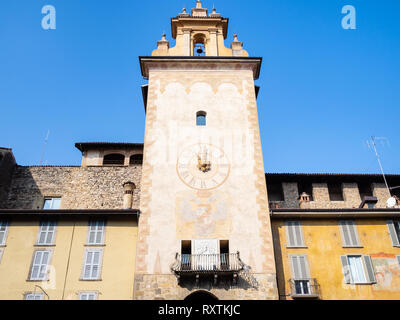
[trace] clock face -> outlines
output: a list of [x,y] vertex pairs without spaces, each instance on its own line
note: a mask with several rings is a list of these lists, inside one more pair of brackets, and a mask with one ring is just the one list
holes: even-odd
[[180,178],[186,185],[194,189],[205,190],[215,189],[224,183],[228,177],[230,170],[230,164],[224,152],[218,148],[208,144],[200,143],[189,147],[184,150],[179,157],[177,163],[177,171]]

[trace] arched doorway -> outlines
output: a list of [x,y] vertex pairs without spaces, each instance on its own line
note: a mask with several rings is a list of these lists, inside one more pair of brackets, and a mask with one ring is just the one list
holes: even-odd
[[193,302],[213,302],[219,300],[216,296],[206,291],[200,290],[201,291],[197,291],[190,294],[184,299],[184,301]]

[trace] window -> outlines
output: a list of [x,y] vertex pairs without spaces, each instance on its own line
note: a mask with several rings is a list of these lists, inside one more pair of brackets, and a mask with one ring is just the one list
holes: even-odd
[[339,221],[341,232],[343,244],[343,247],[361,247],[359,241],[355,224],[353,221],[345,220],[347,221]]
[[25,300],[43,300],[43,293],[28,293],[26,294],[25,295]]
[[132,155],[130,158],[130,165],[135,165],[144,163],[143,162],[143,154],[135,154],[137,155]]
[[199,126],[206,126],[206,112],[202,111],[198,111],[200,112],[197,112],[196,117],[196,125]]
[[0,221],[0,246],[5,246],[6,242],[7,235],[8,231],[8,222],[6,221]]
[[97,300],[97,292],[81,292],[79,295],[79,300]]
[[330,201],[344,201],[342,184],[340,183],[328,183],[328,189]]
[[294,289],[292,294],[301,295],[311,295],[310,276],[307,258],[305,255],[296,255],[291,257],[292,277],[293,277]]
[[393,246],[398,247],[400,246],[400,221],[396,220],[395,221],[391,220],[388,220],[387,223],[389,231],[389,234],[392,241]]
[[287,246],[288,247],[305,247],[304,241],[302,233],[301,225],[299,221],[288,221],[287,220],[286,225]]
[[58,197],[50,198],[51,197],[47,198],[47,196],[44,200],[43,210],[44,209],[53,210],[60,209],[61,198]]
[[55,232],[56,230],[56,222],[54,221],[47,221],[45,222],[41,222],[37,241],[37,245],[53,245]]
[[104,241],[105,221],[89,221],[88,231],[87,240],[87,244],[90,245],[104,245]]
[[82,280],[99,280],[101,271],[101,266],[103,250],[101,249],[86,249],[85,252],[84,263],[82,275]]
[[372,197],[373,195],[372,188],[370,183],[358,183],[358,184],[359,193],[362,201],[364,198],[365,197]]
[[284,196],[283,192],[282,183],[267,183],[267,185],[268,197],[269,201],[284,201]]
[[110,154],[103,157],[103,165],[124,165],[125,157],[123,154]]
[[313,196],[313,188],[312,183],[307,183],[301,182],[299,183],[298,184],[298,190],[299,196],[305,192],[306,193],[310,196],[310,201],[314,201]]
[[47,276],[47,268],[50,258],[50,254],[52,253],[48,250],[36,250],[34,254],[32,266],[30,274],[30,280],[39,281],[46,280]]
[[351,284],[367,284],[376,283],[376,280],[372,262],[370,256],[366,255],[346,255],[341,257],[341,261],[344,275],[346,283]]

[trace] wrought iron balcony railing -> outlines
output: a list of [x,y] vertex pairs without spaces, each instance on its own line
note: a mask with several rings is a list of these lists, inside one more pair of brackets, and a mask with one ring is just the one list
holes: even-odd
[[215,274],[220,273],[237,273],[243,270],[245,265],[240,259],[239,252],[235,253],[213,254],[181,254],[177,253],[175,261],[171,268],[173,272],[180,275],[184,274],[197,273],[211,273]]
[[291,292],[291,297],[294,298],[315,298],[319,297],[319,286],[316,279],[312,278],[308,278],[310,279],[290,279],[289,281]]

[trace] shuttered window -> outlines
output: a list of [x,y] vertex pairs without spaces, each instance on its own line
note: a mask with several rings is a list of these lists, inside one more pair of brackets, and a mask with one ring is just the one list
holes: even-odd
[[100,276],[101,268],[102,256],[103,250],[101,249],[86,249],[85,252],[84,263],[82,275],[82,279],[85,280],[99,280]]
[[105,222],[103,221],[90,221],[89,223],[87,240],[87,244],[90,245],[100,245],[104,244],[104,240]]
[[343,247],[360,247],[359,239],[357,233],[356,227],[353,221],[349,221],[348,220],[344,221],[339,221],[339,225],[340,225],[343,244]]
[[366,255],[348,255],[346,256],[341,256],[341,260],[343,272],[345,280],[345,283],[352,284],[369,284],[376,283],[376,280],[373,265],[370,256]]
[[97,300],[97,292],[81,292],[79,296],[79,299],[82,300]]
[[33,259],[31,271],[30,276],[30,280],[46,280],[47,276],[47,268],[50,258],[50,254],[52,253],[48,250],[38,250],[37,252],[36,250]]
[[0,246],[4,246],[6,244],[6,240],[8,229],[8,222],[6,221],[0,221]]
[[43,293],[29,293],[25,295],[25,300],[42,300],[43,298]]
[[293,279],[296,280],[308,280],[310,279],[310,275],[309,270],[307,258],[305,255],[297,255],[295,256],[291,256],[292,274]]
[[305,245],[303,237],[301,225],[299,221],[287,221],[286,224],[287,245],[287,247],[305,247]]
[[54,241],[54,237],[56,229],[56,222],[54,221],[47,221],[45,222],[41,222],[38,236],[37,243],[39,245],[52,245]]
[[388,220],[387,223],[388,228],[390,237],[393,245],[397,247],[400,246],[400,221],[398,221]]

